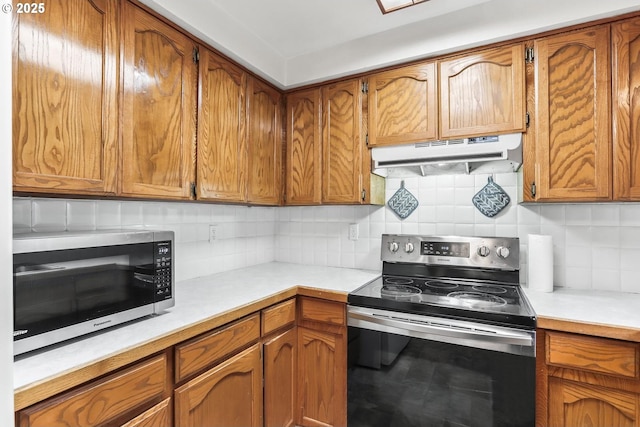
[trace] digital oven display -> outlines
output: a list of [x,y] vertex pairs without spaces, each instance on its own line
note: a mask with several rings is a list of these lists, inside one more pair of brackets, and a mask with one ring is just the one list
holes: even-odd
[[423,241],[421,244],[421,255],[441,256],[469,258],[470,254],[470,243],[450,242],[437,242]]

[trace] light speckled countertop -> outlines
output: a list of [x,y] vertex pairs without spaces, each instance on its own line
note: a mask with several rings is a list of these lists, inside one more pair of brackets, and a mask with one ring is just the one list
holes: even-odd
[[297,286],[341,293],[347,294],[358,287],[378,277],[381,273],[374,271],[278,263],[269,263],[176,283],[176,305],[161,315],[132,322],[56,346],[49,347],[46,351],[34,352],[16,359],[14,366],[14,387],[17,392],[97,362],[103,361],[134,348],[138,347],[206,320],[282,293]]
[[553,292],[540,292],[523,287],[523,288],[539,319],[555,319],[565,321],[607,326],[621,328],[628,328],[637,329],[640,333],[640,294],[616,292],[581,290],[561,288],[555,288]]
[[[194,325],[202,324],[202,333],[208,327],[215,327],[277,302],[277,298],[286,298],[297,294],[299,285],[318,296],[328,293],[342,295],[345,302],[347,293],[379,276],[380,272],[374,271],[278,263],[268,263],[200,278],[178,282],[176,286],[176,305],[164,314],[133,322],[17,358],[14,364],[14,384],[17,403],[31,404],[29,394],[36,388],[45,388],[54,379],[63,377],[68,388],[95,376],[96,371],[114,369],[136,360],[120,357],[142,347],[151,354],[161,345],[172,345],[198,333]],[[539,326],[549,328],[563,328],[566,323],[568,331],[583,333],[600,333],[604,336],[640,341],[640,294],[557,289],[550,294],[524,289],[537,314]],[[618,335],[610,331],[616,328],[625,328],[624,334]],[[598,329],[587,329],[593,324],[605,327]],[[46,390],[47,395],[53,395],[55,391]]]

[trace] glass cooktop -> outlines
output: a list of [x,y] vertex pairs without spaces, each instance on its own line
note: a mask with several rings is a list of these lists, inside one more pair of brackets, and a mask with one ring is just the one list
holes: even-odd
[[535,328],[535,314],[519,286],[515,284],[507,284],[498,282],[443,278],[424,278],[384,275],[350,293],[347,301],[353,305],[430,315],[435,315],[479,321],[497,324],[530,328]]

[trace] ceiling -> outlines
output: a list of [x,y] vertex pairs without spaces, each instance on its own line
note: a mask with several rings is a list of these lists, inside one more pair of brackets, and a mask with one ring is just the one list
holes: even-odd
[[281,88],[291,88],[386,66],[532,34],[577,23],[620,14],[640,9],[639,0],[432,0],[388,14],[382,14],[375,0],[180,0],[140,0],[145,4],[177,23],[214,47]]

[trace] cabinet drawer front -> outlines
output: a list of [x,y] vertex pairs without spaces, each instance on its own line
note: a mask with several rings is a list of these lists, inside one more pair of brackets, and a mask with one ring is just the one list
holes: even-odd
[[43,402],[25,410],[20,413],[20,427],[45,427],[90,426],[101,425],[145,403],[162,396],[167,384],[167,362],[165,354],[153,358],[105,378],[77,391]]
[[176,370],[176,381],[178,382],[199,371],[216,361],[260,338],[260,314],[254,314],[236,323],[195,338],[177,346],[175,350]]
[[295,299],[291,299],[289,300],[268,308],[262,311],[262,336],[266,335],[278,329],[295,322]]
[[638,345],[634,343],[621,341],[555,332],[547,332],[547,363],[555,365],[606,374],[632,378],[638,378]]
[[311,298],[301,297],[300,302],[301,319],[326,323],[343,326],[346,322],[345,304],[341,303],[316,299]]

